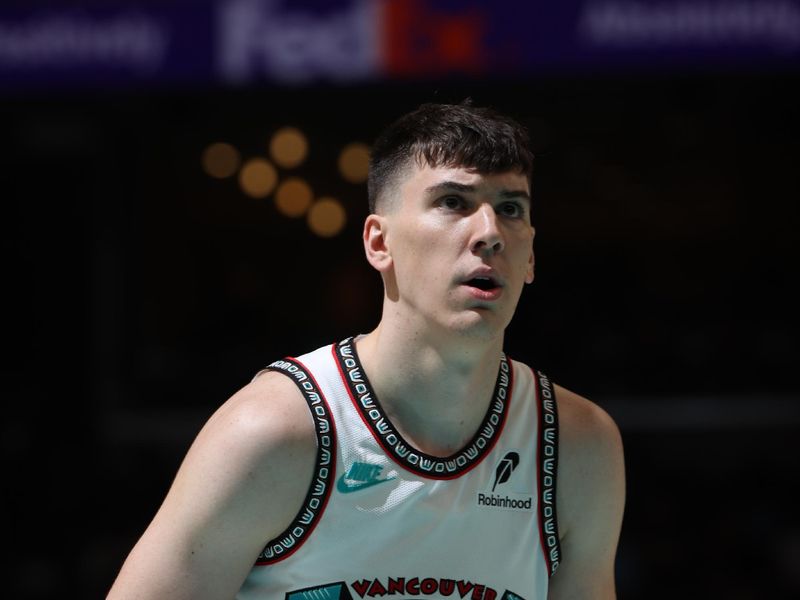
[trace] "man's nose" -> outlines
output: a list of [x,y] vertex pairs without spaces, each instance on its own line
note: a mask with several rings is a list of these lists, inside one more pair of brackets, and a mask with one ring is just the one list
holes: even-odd
[[503,250],[504,244],[498,221],[498,216],[491,204],[487,203],[482,203],[473,215],[475,221],[473,239],[471,246],[472,251],[478,253],[497,253]]

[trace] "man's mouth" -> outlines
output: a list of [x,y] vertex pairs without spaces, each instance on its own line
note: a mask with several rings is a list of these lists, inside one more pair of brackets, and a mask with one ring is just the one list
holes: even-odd
[[480,289],[486,291],[501,287],[497,281],[494,278],[486,276],[480,276],[472,278],[465,282],[466,285]]

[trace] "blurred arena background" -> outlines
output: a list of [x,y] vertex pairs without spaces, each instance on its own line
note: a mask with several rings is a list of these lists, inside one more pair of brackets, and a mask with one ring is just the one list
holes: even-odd
[[529,126],[538,153],[533,185],[538,281],[526,291],[508,337],[508,352],[604,406],[621,426],[626,447],[628,502],[617,567],[619,598],[800,598],[800,524],[796,491],[800,462],[800,401],[797,297],[800,166],[800,2],[794,0],[674,0],[316,1],[243,0],[70,2],[41,0],[0,5],[0,179],[3,286],[2,429],[3,581],[10,598],[100,598],[156,509],[197,430],[214,409],[269,361],[372,328],[377,319],[382,287],[361,256],[360,227],[367,210],[362,161],[375,134],[393,118],[425,101],[473,101],[511,113]]

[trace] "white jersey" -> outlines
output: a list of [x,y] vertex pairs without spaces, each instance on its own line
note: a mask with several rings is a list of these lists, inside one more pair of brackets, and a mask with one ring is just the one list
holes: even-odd
[[300,387],[310,407],[318,438],[316,473],[302,508],[285,532],[267,544],[236,598],[243,600],[321,600],[383,598],[403,599],[546,600],[549,577],[558,566],[560,555],[555,510],[555,479],[557,463],[557,420],[553,387],[546,377],[502,355],[493,399],[477,434],[462,450],[444,459],[425,454],[404,440],[384,413],[361,366],[352,338],[299,357],[275,362],[267,369],[284,372]]

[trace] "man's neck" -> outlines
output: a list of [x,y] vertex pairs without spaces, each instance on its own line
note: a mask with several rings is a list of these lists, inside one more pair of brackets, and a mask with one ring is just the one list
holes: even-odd
[[448,456],[460,450],[475,434],[487,411],[496,384],[502,348],[502,336],[490,341],[453,337],[445,341],[389,327],[382,323],[373,332],[357,340],[357,348],[365,371],[383,408],[395,426],[407,440],[419,450],[437,456]]

